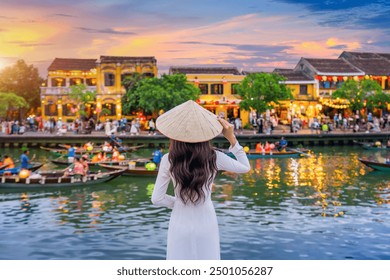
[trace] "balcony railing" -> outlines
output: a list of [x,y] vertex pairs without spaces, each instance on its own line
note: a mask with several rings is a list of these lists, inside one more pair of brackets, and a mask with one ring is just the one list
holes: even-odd
[[[62,95],[69,94],[71,90],[71,88],[69,87],[40,87],[40,91],[41,95]],[[96,86],[88,86],[87,85],[86,90],[91,91],[96,91]]]

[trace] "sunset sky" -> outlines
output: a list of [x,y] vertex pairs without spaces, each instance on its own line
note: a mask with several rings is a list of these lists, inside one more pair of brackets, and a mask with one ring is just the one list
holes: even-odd
[[347,0],[332,0],[324,1],[302,0],[295,1],[289,0],[226,0],[222,1],[210,0],[77,0],[0,0],[0,69],[20,58],[39,68],[42,77],[46,76],[48,67],[55,57],[64,58],[97,58],[101,55],[136,56],[156,56],[160,74],[167,71],[170,66],[236,66],[239,70],[256,71],[267,71],[276,68],[293,68],[301,57],[322,58],[337,58],[343,50],[369,52],[390,52],[390,1],[384,0],[365,1]]

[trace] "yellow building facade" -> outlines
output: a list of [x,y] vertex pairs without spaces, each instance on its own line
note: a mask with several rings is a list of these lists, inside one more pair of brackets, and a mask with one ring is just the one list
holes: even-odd
[[156,77],[158,72],[157,65],[157,60],[153,57],[133,57],[111,56],[101,56],[97,63],[97,88],[96,107],[98,112],[105,109],[111,113],[106,117],[114,119],[118,119],[122,118],[122,97],[126,92],[125,88],[122,85],[122,81],[127,77],[131,77],[132,74],[137,73],[147,77]]
[[317,116],[321,113],[322,107],[318,102],[318,97],[317,84],[315,80],[301,71],[292,69],[275,69],[273,72],[278,74],[285,78],[284,84],[291,90],[294,99],[287,101],[280,101],[280,104],[275,109],[278,117],[283,124],[291,123],[292,118],[296,117],[309,119]]
[[[121,99],[126,90],[122,85],[122,81],[134,73],[139,73],[145,76],[152,77],[157,76],[157,60],[153,57],[137,57],[101,56],[100,59],[83,59],[61,58],[55,58],[48,69],[48,74],[46,83],[41,86],[41,106],[42,118],[47,119],[52,118],[57,119],[61,118],[65,121],[72,121],[78,117],[77,106],[74,101],[69,98],[69,93],[72,85],[85,84],[88,91],[96,92],[96,99],[87,104],[86,112],[88,117],[93,117],[101,119],[120,119],[122,116],[122,108]],[[101,112],[105,112],[104,116]]]
[[76,110],[77,106],[69,97],[70,87],[74,85],[85,84],[88,90],[95,91],[97,82],[96,69],[96,59],[72,59],[56,58],[51,64],[48,69],[48,74],[46,83],[42,85],[40,93],[41,103],[41,113],[44,119],[53,118],[57,119],[60,118],[68,119],[74,118],[77,114]]
[[245,77],[245,76],[234,67],[171,67],[168,74],[176,74],[180,73],[186,75],[187,81],[200,89],[201,95],[197,102],[205,108],[214,113],[229,119],[236,118],[241,118],[243,124],[248,123],[249,117],[249,112],[240,109],[239,104],[241,100],[234,90],[234,86],[240,83]]

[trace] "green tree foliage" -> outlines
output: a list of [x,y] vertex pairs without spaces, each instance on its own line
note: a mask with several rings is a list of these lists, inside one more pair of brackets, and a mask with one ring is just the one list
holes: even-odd
[[137,88],[145,77],[141,74],[137,72],[132,74],[132,75],[127,77],[122,81],[122,85],[125,87],[126,91],[122,98],[122,112],[127,115],[132,115],[134,111],[140,110],[139,109],[139,97],[136,93]]
[[123,99],[123,113],[127,114],[131,114],[132,110],[143,110],[147,113],[156,113],[162,110],[166,111],[188,100],[196,100],[200,95],[200,90],[193,85],[188,83],[185,75],[181,74],[174,74],[172,75],[164,75],[160,78],[145,78],[136,83],[135,86],[129,89]]
[[349,107],[353,110],[360,110],[366,107],[370,110],[372,110],[375,108],[379,108],[384,109],[390,101],[390,96],[384,93],[380,85],[376,81],[370,80],[365,80],[358,82],[352,80],[348,80],[338,89],[332,94],[332,98],[342,98],[347,99],[350,103]]
[[13,93],[8,93],[0,92],[0,117],[6,117],[8,112],[11,110],[14,110],[28,107],[28,104],[24,98],[17,95]]
[[259,113],[263,113],[268,109],[272,109],[275,104],[279,104],[279,101],[284,100],[292,99],[292,95],[291,91],[283,82],[285,78],[275,73],[251,73],[245,77],[240,84],[236,86],[237,93],[241,96],[242,100],[240,103],[240,108],[248,111],[252,109],[256,110]]
[[127,76],[122,82],[122,85],[125,87],[126,91],[126,92],[133,89],[138,85],[141,80],[145,78],[143,75],[137,72],[133,73],[132,72],[131,76]]
[[353,110],[361,110],[364,106],[364,101],[365,97],[363,93],[362,95],[359,88],[359,83],[353,80],[348,80],[342,84],[342,86],[332,93],[332,97],[335,98],[340,98],[347,99],[350,103],[349,107]]
[[31,65],[27,65],[24,60],[18,60],[15,65],[7,67],[0,72],[0,92],[11,92],[25,99],[30,107],[31,108],[36,108],[40,106],[40,87],[44,80],[39,76],[38,69]]
[[96,91],[91,91],[87,90],[87,88],[85,84],[80,84],[78,85],[74,85],[70,87],[69,99],[71,99],[76,105],[77,103],[78,114],[82,116],[86,116],[86,110],[85,112],[86,104],[95,101],[96,95]]

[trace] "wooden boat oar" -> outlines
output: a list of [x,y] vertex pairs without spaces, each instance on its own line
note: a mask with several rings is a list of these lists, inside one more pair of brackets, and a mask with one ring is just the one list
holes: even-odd
[[106,135],[109,137],[110,141],[114,142],[118,147],[119,148],[123,150],[125,153],[126,151],[126,150],[122,145],[120,142],[113,138],[109,135]]
[[286,152],[287,150],[291,151],[296,152],[305,156],[311,157],[312,155],[298,150],[296,149],[290,148],[286,148]]

